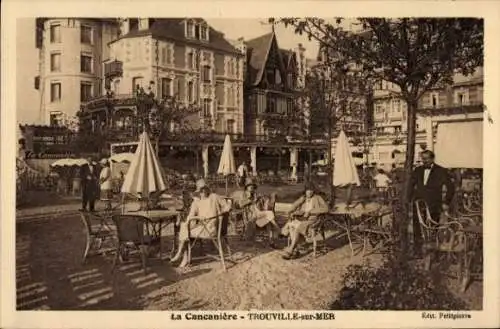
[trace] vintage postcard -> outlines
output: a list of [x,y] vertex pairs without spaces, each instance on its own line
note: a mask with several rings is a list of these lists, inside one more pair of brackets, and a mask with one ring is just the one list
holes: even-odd
[[435,2],[210,1],[180,2],[6,1],[2,6],[1,267],[1,328],[250,328],[268,327],[298,328],[499,327],[498,205],[499,131],[499,4],[485,1]]

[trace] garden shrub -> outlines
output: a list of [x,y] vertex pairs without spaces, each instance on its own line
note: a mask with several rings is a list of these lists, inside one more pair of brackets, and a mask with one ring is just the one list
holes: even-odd
[[443,280],[444,276],[438,269],[427,271],[411,262],[398,260],[394,257],[388,257],[381,267],[374,267],[370,264],[349,266],[343,277],[343,285],[338,298],[329,305],[329,309],[336,310],[453,310],[466,309],[467,305],[451,293]]

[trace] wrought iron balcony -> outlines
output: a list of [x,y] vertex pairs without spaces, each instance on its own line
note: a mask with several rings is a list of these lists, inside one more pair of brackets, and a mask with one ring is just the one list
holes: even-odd
[[106,78],[108,78],[121,77],[123,73],[123,63],[120,61],[117,60],[104,64],[104,74]]

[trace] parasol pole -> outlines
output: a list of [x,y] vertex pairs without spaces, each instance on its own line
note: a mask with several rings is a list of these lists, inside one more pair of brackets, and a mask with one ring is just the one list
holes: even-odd
[[226,195],[227,197],[228,195],[228,175],[226,175],[225,183]]

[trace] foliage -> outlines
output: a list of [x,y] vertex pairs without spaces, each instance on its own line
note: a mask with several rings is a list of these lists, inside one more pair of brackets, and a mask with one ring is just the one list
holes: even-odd
[[[355,32],[343,28],[343,18],[328,20],[317,18],[283,18],[278,21],[294,29],[297,34],[304,34],[320,43],[320,50],[323,55],[333,59],[332,64],[333,69],[338,72],[352,71],[360,72],[373,82],[384,80],[394,83],[400,88],[401,96],[408,105],[407,125],[408,129],[405,168],[405,193],[402,193],[402,203],[407,211],[412,188],[409,183],[414,161],[416,129],[416,117],[419,100],[425,92],[438,85],[450,83],[455,73],[467,75],[472,74],[478,66],[483,66],[484,32],[484,20],[474,18],[399,18],[395,19],[377,18],[358,18],[356,24],[360,31]],[[407,222],[406,216],[401,216],[400,220]],[[403,247],[408,242],[402,239]],[[404,231],[406,225],[400,225]]]
[[370,264],[362,265],[350,265],[343,277],[343,287],[338,298],[329,305],[329,309],[338,310],[450,310],[465,309],[466,305],[451,293],[443,280],[443,274],[436,270],[426,271],[411,262],[400,260],[392,256],[386,259],[381,267],[377,268]]

